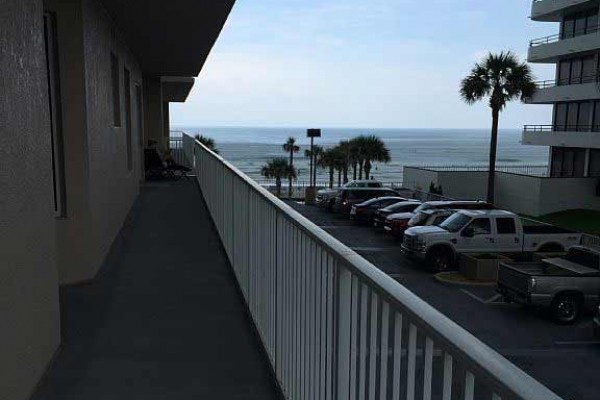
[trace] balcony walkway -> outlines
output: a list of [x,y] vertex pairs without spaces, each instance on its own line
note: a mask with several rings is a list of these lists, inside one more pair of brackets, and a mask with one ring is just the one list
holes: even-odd
[[63,288],[61,294],[63,346],[53,366],[33,397],[34,400],[178,399],[281,399],[247,315],[243,301],[238,291],[229,265],[196,184],[191,180],[177,182],[150,183],[144,187],[131,214],[96,280],[89,284]]

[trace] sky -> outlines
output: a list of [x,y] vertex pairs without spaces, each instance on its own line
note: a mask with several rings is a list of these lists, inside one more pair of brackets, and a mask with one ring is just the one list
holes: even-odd
[[[557,23],[530,22],[531,1],[527,0],[323,0],[237,0],[220,36],[206,62],[186,103],[171,104],[171,125],[176,126],[205,126],[404,128],[488,128],[491,122],[490,110],[486,102],[469,107],[460,98],[458,92],[460,82],[478,60],[489,52],[512,51],[525,60],[529,40],[559,32]],[[516,102],[510,104],[501,115],[500,127],[506,129],[520,128],[525,124],[545,124],[551,121],[551,108],[543,105],[523,105]],[[530,64],[537,80],[554,79],[554,65]]]

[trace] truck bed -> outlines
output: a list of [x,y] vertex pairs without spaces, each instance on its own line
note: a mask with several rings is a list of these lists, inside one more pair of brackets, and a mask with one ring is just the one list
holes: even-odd
[[523,232],[526,234],[566,234],[575,233],[574,231],[570,230],[560,227],[552,225],[523,225]]

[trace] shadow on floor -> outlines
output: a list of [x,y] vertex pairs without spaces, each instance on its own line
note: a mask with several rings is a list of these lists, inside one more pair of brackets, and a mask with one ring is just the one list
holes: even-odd
[[97,278],[89,284],[61,288],[61,301],[63,344],[55,362],[32,398],[36,400],[178,399],[281,399],[250,322],[220,241],[195,182],[185,181],[147,184],[143,189]]

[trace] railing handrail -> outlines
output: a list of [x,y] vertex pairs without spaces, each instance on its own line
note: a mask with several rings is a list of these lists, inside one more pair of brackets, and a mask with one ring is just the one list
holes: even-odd
[[194,144],[200,147],[236,175],[247,185],[269,202],[290,222],[316,242],[323,246],[355,274],[366,280],[379,294],[411,316],[421,328],[425,329],[428,335],[451,349],[453,356],[467,362],[470,369],[484,375],[501,396],[506,394],[529,400],[561,400],[561,398],[447,317],[394,280],[362,257],[306,218],[240,171],[233,165],[195,139]]
[[566,37],[562,37],[561,33],[550,35],[543,37],[537,38],[530,41],[530,47],[536,47],[542,45],[558,42],[564,40],[586,35],[598,32],[600,28],[600,24],[595,26],[582,28],[577,30],[573,31],[573,36]]
[[596,132],[595,129],[600,129],[600,124],[547,124],[545,125],[524,125],[523,130],[525,132],[561,132],[565,131],[570,132]]
[[559,86],[564,86],[584,84],[591,83],[596,83],[600,81],[600,77],[597,73],[593,75],[584,75],[579,77],[573,78],[567,78],[547,80],[542,80],[534,82],[534,83],[538,89],[544,89]]

